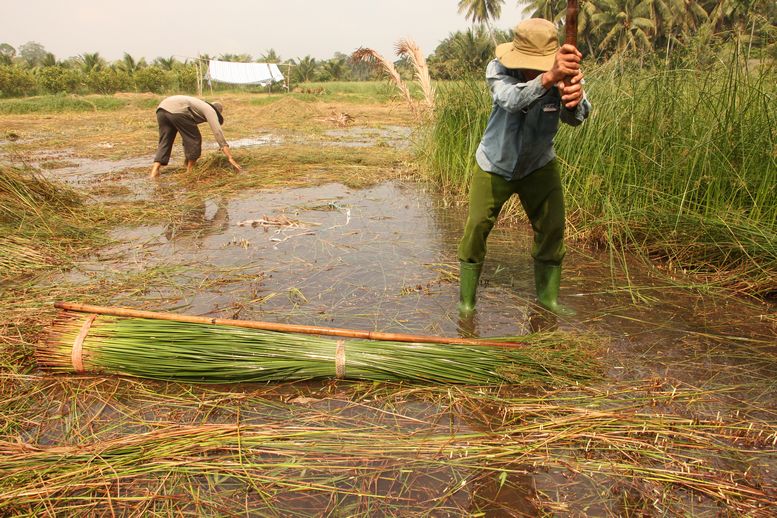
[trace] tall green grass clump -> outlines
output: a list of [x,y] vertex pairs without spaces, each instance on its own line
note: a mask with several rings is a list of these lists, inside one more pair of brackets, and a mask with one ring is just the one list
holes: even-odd
[[94,211],[85,206],[82,197],[68,187],[50,182],[31,170],[2,165],[0,169],[0,280],[4,281],[15,276],[60,265],[69,264],[77,251],[101,239],[99,231],[95,230],[96,218],[92,215]]
[[447,192],[466,192],[472,168],[476,167],[475,154],[490,113],[491,101],[489,93],[482,80],[469,79],[457,82],[438,84],[434,118],[423,134],[420,152],[425,171]]
[[[562,127],[556,140],[556,150],[563,164],[571,235],[617,250],[629,249],[677,270],[697,275],[706,282],[764,298],[777,294],[777,196],[777,149],[775,125],[777,121],[777,89],[773,69],[762,66],[748,69],[739,52],[733,51],[727,61],[701,69],[681,69],[663,65],[653,69],[629,70],[611,63],[587,73],[587,93],[594,107],[592,117],[579,128]],[[430,126],[424,152],[428,173],[443,186],[465,192],[474,153],[492,105],[484,82],[477,88],[461,84],[449,85],[456,91],[440,96],[435,122]]]

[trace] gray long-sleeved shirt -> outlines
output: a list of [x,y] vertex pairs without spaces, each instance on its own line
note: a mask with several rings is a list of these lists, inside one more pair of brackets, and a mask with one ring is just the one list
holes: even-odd
[[497,174],[509,180],[520,179],[549,163],[556,156],[553,147],[553,140],[558,129],[559,120],[573,126],[581,124],[591,111],[591,104],[584,98],[573,111],[563,107],[558,89],[554,86],[547,90],[542,85],[540,76],[528,82],[513,76],[496,58],[487,65],[486,78],[492,94],[493,106],[485,131],[476,153],[477,164],[485,171]]
[[211,105],[204,101],[194,97],[182,95],[176,95],[165,98],[157,107],[171,113],[190,115],[194,121],[199,124],[207,121],[220,148],[228,145],[221,128],[218,115],[216,111]]

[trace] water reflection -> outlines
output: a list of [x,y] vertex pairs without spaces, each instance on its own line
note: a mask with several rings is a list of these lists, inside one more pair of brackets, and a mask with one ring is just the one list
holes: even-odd
[[168,242],[176,242],[182,245],[184,241],[188,241],[192,244],[197,243],[201,244],[203,239],[207,236],[225,232],[229,227],[230,221],[227,201],[220,197],[213,199],[204,199],[195,202],[174,220],[166,224],[163,234]]

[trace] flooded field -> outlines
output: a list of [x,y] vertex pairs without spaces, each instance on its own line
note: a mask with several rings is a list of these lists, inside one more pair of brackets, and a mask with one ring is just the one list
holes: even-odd
[[[569,320],[556,319],[535,306],[528,225],[499,225],[492,234],[475,316],[462,321],[457,314],[458,270],[456,251],[467,209],[405,175],[381,175],[381,166],[365,186],[339,181],[319,163],[312,168],[322,176],[308,185],[261,186],[234,191],[182,186],[184,172],[173,168],[157,182],[146,179],[148,157],[136,156],[120,159],[79,157],[64,149],[51,149],[31,159],[44,175],[90,193],[90,204],[163,203],[188,190],[186,207],[167,219],[156,217],[115,226],[110,232],[112,244],[78,260],[72,269],[37,279],[37,288],[58,293],[94,289],[107,304],[190,314],[405,333],[474,337],[516,336],[558,330],[596,336],[597,358],[605,366],[601,380],[584,387],[479,387],[334,381],[210,387],[95,376],[53,376],[40,371],[6,372],[0,416],[0,480],[6,477],[0,508],[22,513],[52,505],[61,513],[187,514],[495,516],[749,515],[774,513],[777,494],[777,333],[773,305],[682,286],[638,264],[570,245],[561,296],[579,315]],[[306,150],[313,156],[330,147],[407,153],[411,131],[390,123],[384,128],[329,129]],[[241,136],[235,149],[283,153],[287,143],[305,140],[280,132]]]

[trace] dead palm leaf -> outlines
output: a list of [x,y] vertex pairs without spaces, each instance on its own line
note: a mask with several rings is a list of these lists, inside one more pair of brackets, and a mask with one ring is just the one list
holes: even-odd
[[432,85],[428,67],[424,57],[420,49],[413,39],[403,38],[396,45],[396,53],[401,57],[407,57],[412,63],[415,69],[415,76],[419,83],[424,94],[425,102],[428,108],[434,109],[434,89]]
[[400,91],[406,100],[415,112],[416,107],[409,90],[391,61],[388,60],[379,53],[372,49],[361,47],[352,54],[353,61],[362,61],[374,64],[380,64],[388,75],[391,81]]

